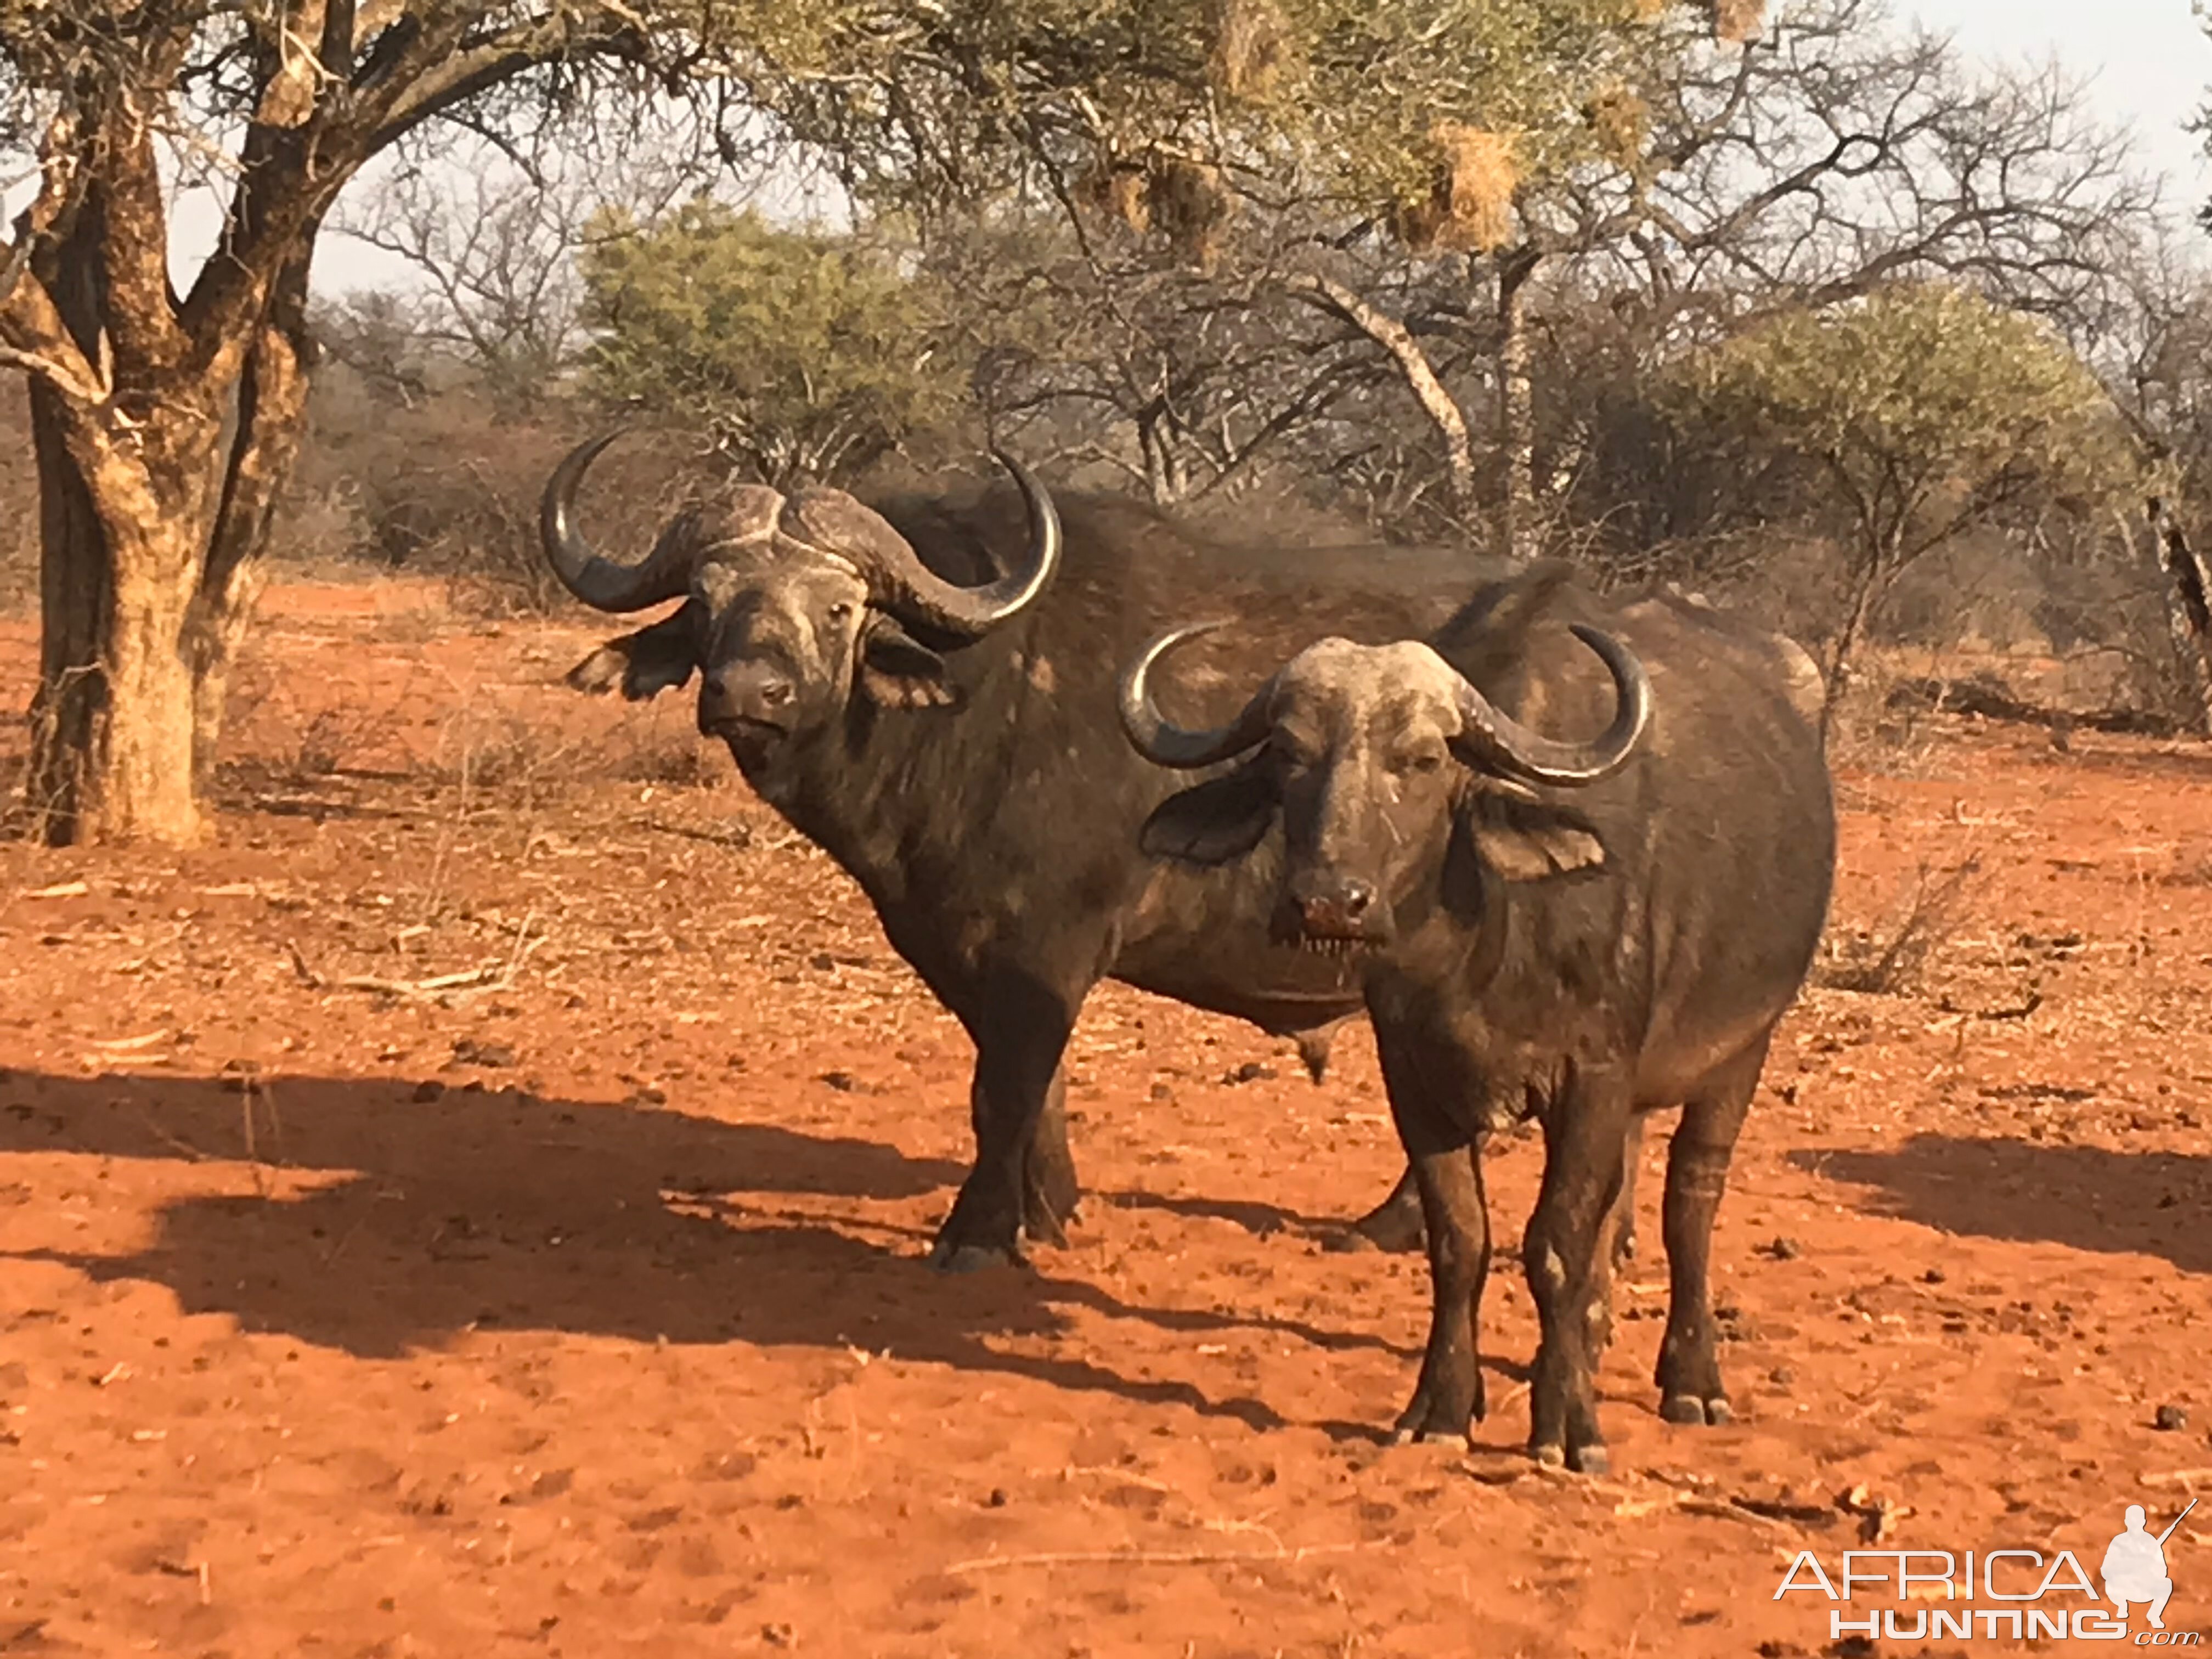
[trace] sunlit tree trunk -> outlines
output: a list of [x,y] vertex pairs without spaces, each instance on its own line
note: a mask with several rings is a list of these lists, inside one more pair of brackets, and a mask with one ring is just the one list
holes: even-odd
[[[33,381],[31,410],[41,494],[42,647],[27,800],[46,839],[58,843],[92,839],[191,840],[198,826],[191,765],[194,701],[191,670],[178,648],[193,595],[210,517],[209,485],[216,433],[204,407],[191,409],[198,419],[133,420],[114,399],[105,408],[42,381]],[[112,232],[111,205],[95,195],[82,204],[70,230],[34,264],[62,326],[86,362],[112,362],[114,340],[130,333],[112,313],[120,295],[103,273],[103,243]],[[180,414],[197,399],[153,399]]]
[[1538,518],[1534,483],[1535,448],[1531,343],[1527,329],[1525,291],[1538,266],[1537,256],[1522,252],[1500,260],[1497,278],[1498,432],[1503,477],[1498,526],[1499,551],[1509,559],[1527,560],[1535,556]]

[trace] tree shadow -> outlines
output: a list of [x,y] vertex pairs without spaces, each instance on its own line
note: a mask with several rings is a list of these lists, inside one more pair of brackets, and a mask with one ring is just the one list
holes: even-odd
[[1032,1272],[942,1277],[923,1265],[929,1230],[865,1210],[823,1214],[819,1200],[906,1200],[955,1187],[965,1169],[863,1139],[806,1133],[771,1122],[710,1120],[669,1109],[536,1100],[520,1094],[456,1091],[425,1103],[404,1081],[286,1077],[255,1107],[256,1145],[284,1174],[267,1194],[238,1192],[249,1099],[213,1079],[77,1078],[0,1073],[0,1153],[62,1152],[223,1166],[222,1190],[166,1198],[151,1241],[127,1255],[22,1251],[15,1259],[58,1262],[101,1282],[143,1279],[168,1287],[185,1314],[211,1312],[364,1358],[394,1358],[474,1328],[533,1329],[672,1343],[862,1347],[970,1370],[996,1371],[1273,1428],[1287,1421],[1256,1399],[1214,1400],[1190,1383],[1135,1381],[1091,1359],[1008,1351],[1002,1340],[1065,1335],[1073,1308],[1177,1332],[1273,1329],[1329,1348],[1394,1345],[1276,1318],[1133,1306],[1085,1282],[1054,1276],[1042,1252]]
[[2099,1148],[1923,1133],[1890,1151],[1798,1151],[1789,1154],[1791,1164],[1822,1176],[1881,1190],[1885,1212],[1949,1231],[2020,1242],[2049,1242],[2094,1252],[2143,1254],[2164,1258],[2185,1273],[2212,1273],[2212,1156],[2154,1152],[2122,1152]]

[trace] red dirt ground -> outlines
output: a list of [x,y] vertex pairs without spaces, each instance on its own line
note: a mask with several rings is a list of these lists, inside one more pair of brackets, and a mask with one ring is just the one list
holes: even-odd
[[[1846,827],[1836,932],[1888,927],[1917,871],[1979,856],[1909,995],[1811,990],[1778,1044],[1721,1215],[1716,1258],[1738,1425],[1692,1431],[1661,1424],[1650,1378],[1665,1298],[1656,1213],[1665,1127],[1647,1145],[1642,1237],[1602,1382],[1616,1474],[1601,1481],[1540,1473],[1520,1453],[1534,1325],[1517,1271],[1502,1267],[1486,1311],[1493,1409],[1472,1455],[1377,1443],[1411,1389],[1427,1301],[1419,1259],[1324,1254],[1311,1228],[1376,1200],[1398,1165],[1364,1031],[1316,1089],[1284,1044],[1115,987],[1097,996],[1078,1035],[1071,1104],[1089,1202],[1073,1245],[1018,1273],[945,1280],[920,1261],[967,1157],[965,1042],[887,948],[854,890],[690,737],[688,702],[633,711],[574,697],[556,683],[591,634],[445,618],[434,588],[283,589],[240,696],[224,810],[208,846],[183,856],[0,850],[0,1654],[684,1655],[1778,1656],[1838,1652],[1820,1599],[1772,1594],[1797,1550],[1836,1557],[1879,1524],[1886,1547],[2071,1549],[2094,1570],[2130,1501],[2164,1522],[2212,1476],[2212,754],[2137,740],[1956,726],[1838,783]],[[2212,1631],[2212,1515],[2200,1510],[2169,1541],[2173,1629]],[[1510,1243],[1532,1200],[1538,1148],[1524,1139],[1494,1157],[1498,1226]],[[0,698],[21,707],[29,632],[0,629]],[[410,995],[406,985],[476,969],[492,981]]]

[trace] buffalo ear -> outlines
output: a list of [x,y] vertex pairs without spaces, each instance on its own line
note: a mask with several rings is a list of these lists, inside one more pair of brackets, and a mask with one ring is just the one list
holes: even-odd
[[1483,865],[1507,881],[1532,882],[1602,868],[1607,854],[1595,824],[1577,811],[1531,796],[1526,791],[1479,788],[1471,793],[1457,813],[1456,833]]
[[1164,802],[1149,816],[1139,833],[1139,848],[1150,856],[1208,866],[1221,865],[1250,852],[1266,836],[1274,819],[1278,797],[1273,781],[1257,769],[1249,769],[1183,790]]
[[652,626],[607,641],[567,673],[565,683],[576,690],[598,695],[619,687],[626,701],[647,701],[661,691],[682,687],[695,672],[695,603],[688,600],[675,613]]
[[957,708],[963,701],[963,691],[949,680],[945,659],[909,635],[896,622],[878,613],[872,616],[860,641],[859,684],[862,690],[879,706],[892,708]]

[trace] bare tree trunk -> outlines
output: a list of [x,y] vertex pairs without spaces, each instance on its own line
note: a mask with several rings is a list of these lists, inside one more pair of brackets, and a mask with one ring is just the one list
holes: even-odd
[[[295,458],[306,406],[305,258],[301,257],[249,343],[234,422],[222,420],[221,386],[169,384],[156,371],[131,399],[161,418],[133,417],[33,379],[31,410],[41,491],[42,650],[27,800],[42,837],[53,843],[137,840],[186,845],[201,830],[198,784],[212,756],[229,662],[246,625],[276,498]],[[88,362],[100,359],[104,340],[131,328],[125,295],[107,291],[102,277],[103,204],[89,198],[73,228],[38,260],[38,274],[75,346]]]
[[2179,669],[2191,683],[2199,735],[2212,735],[2212,576],[2162,498],[2152,497],[2148,503],[2148,514],[2161,562],[2168,577],[2167,611]]
[[1147,489],[1152,501],[1159,507],[1180,504],[1188,495],[1188,469],[1165,409],[1157,404],[1141,412],[1138,421],[1139,443],[1145,465]]
[[1370,338],[1395,359],[1410,390],[1443,441],[1450,505],[1455,516],[1466,520],[1476,510],[1475,467],[1469,430],[1463,411],[1438,377],[1423,349],[1402,322],[1367,302],[1352,290],[1328,278],[1308,276],[1296,278],[1289,285],[1292,292],[1335,313]]
[[204,793],[210,779],[223,727],[232,665],[250,623],[264,576],[264,561],[278,499],[295,465],[304,427],[314,348],[307,327],[307,260],[304,256],[280,278],[267,319],[246,360],[237,403],[223,494],[183,643],[193,673],[194,787]]
[[[203,526],[198,511],[210,435],[184,421],[167,424],[170,444],[94,419],[50,386],[33,383],[32,414],[41,494],[42,646],[40,684],[32,707],[33,744],[27,798],[44,838],[57,844],[100,838],[190,842],[198,830],[191,772],[192,687],[190,668],[176,647],[191,598]],[[106,215],[96,195],[83,204],[72,228],[36,263],[64,326],[88,362],[99,358],[108,297],[100,274]]]
[[1500,260],[1497,278],[1498,435],[1504,459],[1498,532],[1499,551],[1506,557],[1522,561],[1534,556],[1537,517],[1534,477],[1535,441],[1531,364],[1532,349],[1526,325],[1524,301],[1526,287],[1540,264],[1536,255],[1520,252]]

